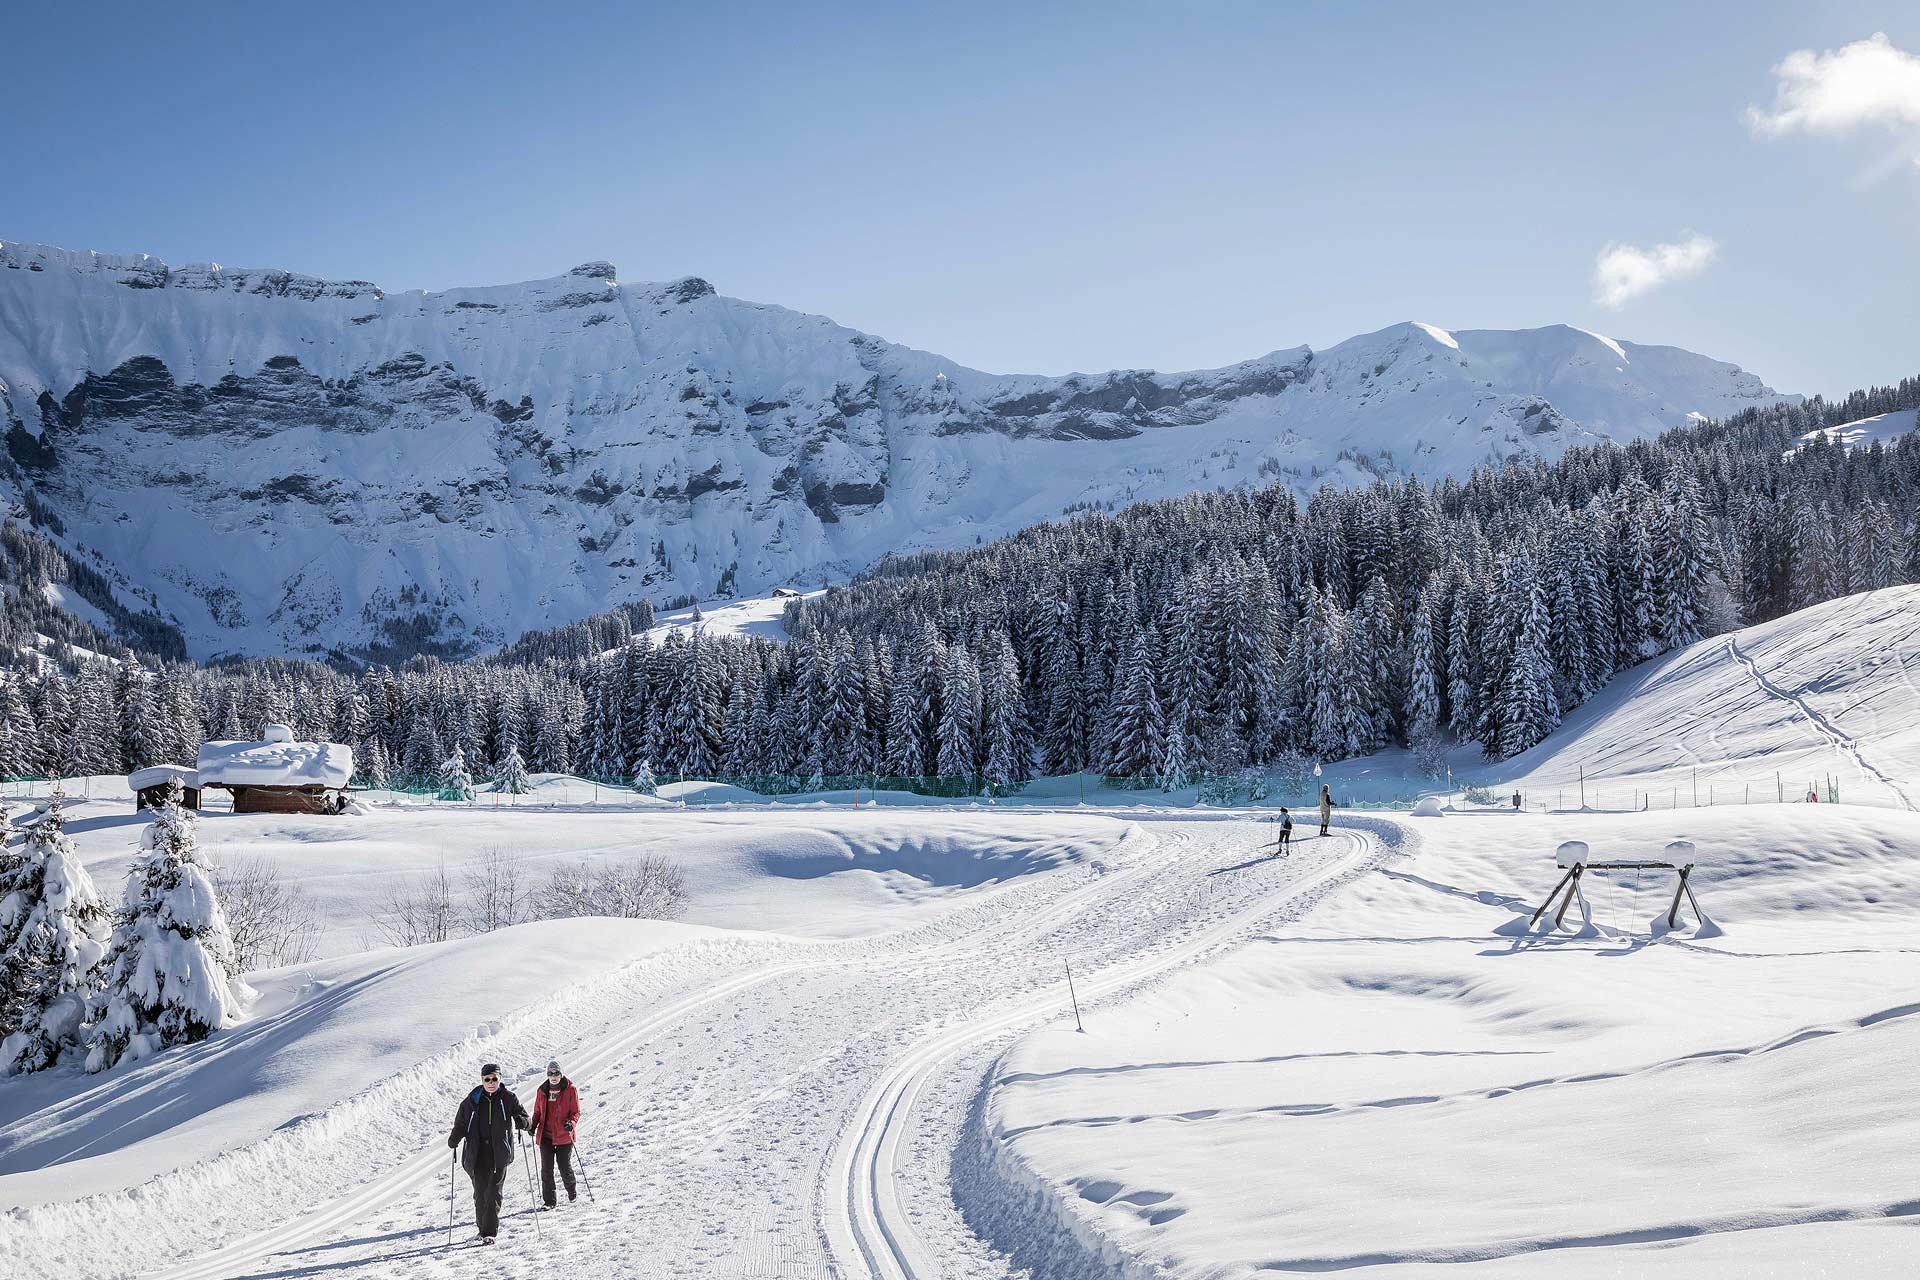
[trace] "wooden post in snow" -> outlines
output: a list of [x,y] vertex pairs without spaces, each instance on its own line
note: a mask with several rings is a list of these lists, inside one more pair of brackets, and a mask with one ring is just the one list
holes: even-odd
[[1076,1030],[1081,1033],[1085,1032],[1077,1002],[1077,997],[1071,973],[1070,963],[1063,960],[1063,964],[1069,984],[1070,995],[1076,1019]]

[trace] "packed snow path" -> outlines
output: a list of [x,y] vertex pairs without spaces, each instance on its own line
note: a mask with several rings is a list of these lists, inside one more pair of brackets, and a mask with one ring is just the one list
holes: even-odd
[[582,1154],[595,1196],[540,1217],[538,1240],[524,1174],[509,1175],[501,1246],[475,1250],[465,1176],[456,1179],[454,1248],[447,1241],[449,1157],[439,1131],[405,1136],[418,1155],[263,1230],[153,1273],[174,1278],[311,1275],[432,1276],[523,1274],[849,1277],[1006,1274],[1007,1268],[968,1229],[950,1195],[924,1195],[928,1178],[942,1175],[950,1149],[913,1139],[922,1129],[956,1131],[980,1076],[951,1067],[978,1060],[1021,1029],[1069,1014],[1063,964],[1071,960],[1083,1006],[1242,939],[1262,924],[1289,916],[1372,855],[1371,838],[1349,830],[1300,841],[1290,859],[1271,858],[1271,827],[1253,820],[1146,816],[1104,865],[1020,881],[919,929],[867,941],[823,944],[770,942],[758,955],[718,952],[711,968],[666,994],[648,987],[608,1001],[552,1048],[583,1086]]

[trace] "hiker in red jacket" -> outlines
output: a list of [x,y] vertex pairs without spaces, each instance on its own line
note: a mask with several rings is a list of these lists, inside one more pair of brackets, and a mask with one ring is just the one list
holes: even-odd
[[576,1187],[572,1161],[573,1146],[580,1110],[576,1088],[564,1075],[557,1061],[549,1061],[545,1081],[537,1087],[532,1114],[532,1127],[540,1148],[541,1182],[544,1209],[554,1209],[557,1201],[554,1173],[556,1157],[569,1202],[576,1198]]

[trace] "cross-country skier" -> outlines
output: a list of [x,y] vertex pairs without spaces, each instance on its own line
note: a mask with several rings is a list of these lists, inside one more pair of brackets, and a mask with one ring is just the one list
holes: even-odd
[[481,1242],[492,1245],[497,1235],[504,1180],[514,1160],[515,1130],[532,1130],[528,1114],[514,1093],[501,1083],[499,1064],[488,1062],[481,1068],[481,1082],[461,1101],[448,1142],[449,1149],[462,1148],[461,1164],[473,1182],[476,1226]]
[[556,1158],[569,1202],[576,1199],[576,1188],[572,1156],[580,1110],[577,1091],[556,1060],[547,1064],[545,1081],[538,1087],[532,1114],[533,1129],[539,1144],[543,1209],[553,1209],[557,1201],[554,1173]]
[[1277,849],[1277,855],[1285,855],[1290,853],[1290,842],[1293,823],[1289,811],[1286,807],[1281,807],[1279,814],[1280,828]]
[[1517,813],[1522,807],[1522,795],[1517,789],[1512,796],[1512,807]]
[[1319,801],[1320,835],[1324,837],[1330,834],[1330,825],[1333,806],[1329,784],[1323,784]]

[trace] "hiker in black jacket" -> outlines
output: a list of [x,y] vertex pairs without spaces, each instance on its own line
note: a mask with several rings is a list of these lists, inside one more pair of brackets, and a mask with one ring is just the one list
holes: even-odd
[[497,1234],[504,1180],[513,1160],[516,1143],[515,1130],[532,1131],[528,1113],[513,1092],[502,1084],[498,1064],[488,1062],[481,1069],[481,1082],[461,1102],[448,1142],[449,1149],[462,1148],[461,1164],[473,1182],[476,1226],[482,1242],[492,1244]]

